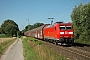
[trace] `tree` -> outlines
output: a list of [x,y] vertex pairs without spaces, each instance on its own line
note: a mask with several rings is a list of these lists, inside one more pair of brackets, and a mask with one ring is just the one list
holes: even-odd
[[17,32],[18,36],[19,37],[23,36],[23,33],[20,31]]
[[39,27],[45,24],[41,23],[38,23],[40,22],[36,23],[33,25],[34,27],[35,28]]
[[39,27],[45,24],[41,23],[36,23],[32,25],[27,25],[23,31],[23,32],[34,29],[35,28]]
[[74,28],[75,34],[75,39],[76,39],[84,41],[89,41],[90,39],[89,40],[90,34],[90,3],[83,5],[82,6],[82,2],[78,7],[76,5],[72,12],[71,17]]
[[1,33],[1,27],[0,29],[0,35]]
[[18,25],[12,20],[8,20],[10,19],[6,20],[5,20],[3,24],[1,26],[1,33],[5,34],[9,36],[11,36],[15,35],[16,36],[17,35],[17,31],[19,31]]
[[26,30],[32,30],[34,28],[33,25],[28,25],[27,27],[26,25]]

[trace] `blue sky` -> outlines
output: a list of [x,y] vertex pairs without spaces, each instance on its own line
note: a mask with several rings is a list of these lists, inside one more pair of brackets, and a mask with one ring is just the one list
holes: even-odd
[[9,19],[14,20],[18,25],[21,31],[24,27],[25,28],[26,25],[28,25],[28,20],[26,19],[29,19],[29,24],[31,24],[31,25],[38,22],[44,23],[47,24],[45,23],[50,23],[50,19],[49,21],[48,18],[54,18],[53,21],[53,23],[58,21],[71,22],[71,20],[70,16],[72,11],[76,4],[77,7],[81,2],[84,4],[88,4],[86,3],[90,2],[90,0],[0,0],[0,26],[5,20]]

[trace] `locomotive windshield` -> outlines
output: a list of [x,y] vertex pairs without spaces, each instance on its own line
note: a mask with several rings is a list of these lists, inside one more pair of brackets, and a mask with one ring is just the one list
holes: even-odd
[[66,30],[69,30],[73,28],[70,26],[66,26]]
[[60,26],[60,30],[71,30],[72,28],[72,26]]
[[60,30],[65,30],[65,26],[60,26]]

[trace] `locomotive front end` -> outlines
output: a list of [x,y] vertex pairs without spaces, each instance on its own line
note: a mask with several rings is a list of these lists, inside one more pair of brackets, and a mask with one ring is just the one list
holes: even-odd
[[60,32],[60,42],[63,43],[72,43],[70,44],[74,43],[74,31],[71,23],[67,23],[69,24],[63,24],[59,26]]
[[60,26],[60,42],[65,43],[73,43],[74,41],[74,34],[72,26]]

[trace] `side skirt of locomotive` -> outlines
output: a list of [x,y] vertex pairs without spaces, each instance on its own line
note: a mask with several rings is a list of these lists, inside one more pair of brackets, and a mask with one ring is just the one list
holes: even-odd
[[74,38],[61,38],[60,40],[55,38],[44,38],[45,41],[48,41],[57,45],[72,45],[74,42]]

